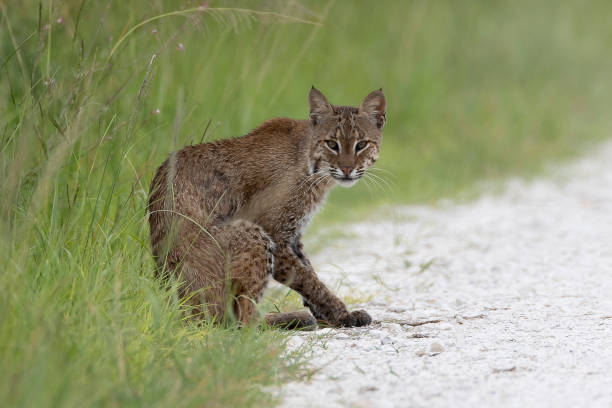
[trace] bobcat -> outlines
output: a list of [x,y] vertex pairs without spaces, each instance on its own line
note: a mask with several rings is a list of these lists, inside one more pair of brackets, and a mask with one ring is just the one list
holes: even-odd
[[320,281],[304,252],[300,236],[334,184],[346,187],[355,184],[378,158],[385,121],[386,101],[381,89],[371,92],[357,108],[331,105],[323,94],[313,87],[309,93],[310,115],[308,121],[280,118],[268,120],[245,136],[186,147],[172,154],[158,169],[152,181],[148,207],[152,249],[159,271],[167,271],[182,281],[178,294],[192,304],[197,312],[214,319],[223,319],[232,314],[242,324],[249,324],[258,317],[255,302],[260,300],[270,276],[298,292],[303,298],[303,303],[311,312],[266,315],[267,324],[297,327],[316,325],[315,318],[333,326],[363,326],[371,323],[371,316],[363,310],[349,312],[345,304]]

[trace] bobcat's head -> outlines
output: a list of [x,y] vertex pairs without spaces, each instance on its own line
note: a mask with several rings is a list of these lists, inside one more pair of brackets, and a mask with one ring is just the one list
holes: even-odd
[[364,100],[358,108],[347,106],[335,106],[330,104],[322,93],[313,87],[309,93],[310,113],[310,126],[312,133],[313,141],[311,153],[311,173],[328,174],[340,185],[344,187],[351,187],[375,163],[378,157],[382,140],[382,130],[385,123],[386,101],[381,89],[371,92]]

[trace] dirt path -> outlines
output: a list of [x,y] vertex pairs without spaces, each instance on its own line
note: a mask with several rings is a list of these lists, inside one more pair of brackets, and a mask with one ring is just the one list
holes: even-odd
[[312,259],[324,281],[339,287],[339,294],[362,303],[350,307],[367,309],[378,323],[361,329],[328,329],[294,335],[291,346],[311,348],[312,379],[282,388],[283,406],[290,407],[472,407],[476,406],[527,407],[612,407],[612,144],[602,146],[596,153],[560,170],[557,179],[529,182],[511,181],[501,195],[484,197],[466,205],[446,205],[439,208],[409,207],[393,210],[395,220],[349,226],[353,239],[342,239]]

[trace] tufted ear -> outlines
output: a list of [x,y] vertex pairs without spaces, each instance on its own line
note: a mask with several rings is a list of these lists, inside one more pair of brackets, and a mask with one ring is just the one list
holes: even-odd
[[359,113],[364,114],[370,117],[376,124],[379,129],[382,129],[386,121],[386,101],[383,93],[382,88],[369,93],[359,107]]
[[320,122],[320,117],[333,113],[333,109],[323,94],[313,86],[310,91],[309,95],[310,113],[310,119],[312,124],[315,125]]

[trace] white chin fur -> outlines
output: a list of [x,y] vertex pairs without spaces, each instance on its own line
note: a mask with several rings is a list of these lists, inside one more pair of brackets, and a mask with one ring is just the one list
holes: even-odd
[[348,188],[352,186],[358,181],[357,179],[349,180],[340,180],[336,179],[336,181],[341,187]]

